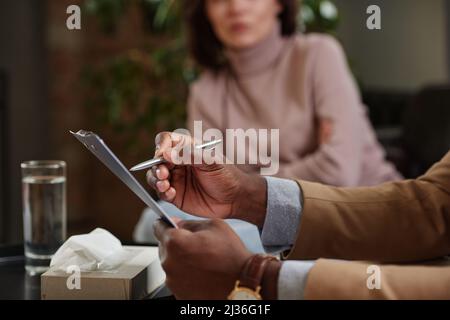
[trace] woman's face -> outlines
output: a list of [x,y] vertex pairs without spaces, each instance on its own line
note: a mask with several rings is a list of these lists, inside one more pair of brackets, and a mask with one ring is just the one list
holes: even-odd
[[277,0],[206,0],[206,13],[212,25],[216,35],[223,44],[227,47],[235,49],[242,49],[256,44],[271,32],[277,22],[277,15],[281,12],[282,8]]

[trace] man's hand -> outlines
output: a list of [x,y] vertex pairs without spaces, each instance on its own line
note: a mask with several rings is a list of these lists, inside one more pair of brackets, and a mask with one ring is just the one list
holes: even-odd
[[160,243],[160,255],[162,266],[166,273],[166,283],[177,299],[225,299],[232,290],[236,281],[239,277],[244,264],[252,255],[245,247],[241,240],[225,222],[219,219],[200,221],[182,221],[178,222],[179,229],[171,228],[160,220],[156,221],[154,227],[156,236]]
[[173,165],[180,159],[172,159],[173,155],[172,151],[175,147],[180,149],[189,144],[194,151],[192,139],[188,136],[174,133],[164,132],[157,135],[155,140],[157,147],[155,157],[163,156],[168,163],[154,167],[147,172],[147,180],[150,186],[156,190],[161,199],[172,203],[182,210],[195,215],[212,218],[235,218],[245,220],[262,228],[264,222],[267,199],[267,188],[265,180],[261,176],[246,174],[233,165],[213,164],[195,164]]

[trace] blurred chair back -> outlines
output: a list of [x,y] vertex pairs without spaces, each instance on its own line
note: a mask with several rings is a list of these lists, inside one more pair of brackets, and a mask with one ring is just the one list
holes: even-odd
[[404,121],[404,130],[403,141],[409,164],[409,169],[408,176],[412,177],[416,177],[422,174],[432,165],[443,157],[450,150],[450,85],[445,85],[441,86],[433,86],[427,87],[422,90],[414,97],[410,106],[405,110]]

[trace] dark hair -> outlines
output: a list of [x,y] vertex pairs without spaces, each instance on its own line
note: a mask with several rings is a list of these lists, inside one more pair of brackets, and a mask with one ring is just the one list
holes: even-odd
[[[196,63],[203,67],[217,71],[225,65],[226,61],[223,55],[223,45],[217,37],[209,20],[205,8],[205,0],[184,0],[184,7],[185,15],[187,26],[188,43],[191,54]],[[281,32],[283,36],[288,36],[294,34],[297,29],[296,21],[297,13],[297,0],[278,0],[283,8],[278,17],[281,24]]]

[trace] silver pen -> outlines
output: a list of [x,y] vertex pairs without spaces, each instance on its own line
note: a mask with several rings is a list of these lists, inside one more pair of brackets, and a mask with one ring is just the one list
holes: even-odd
[[[155,158],[138,164],[134,166],[129,170],[131,171],[137,171],[146,169],[166,162],[165,158],[160,157],[159,158]],[[213,140],[204,144],[196,145],[195,146],[196,149],[210,149],[214,148],[223,141],[220,139],[218,140]]]

